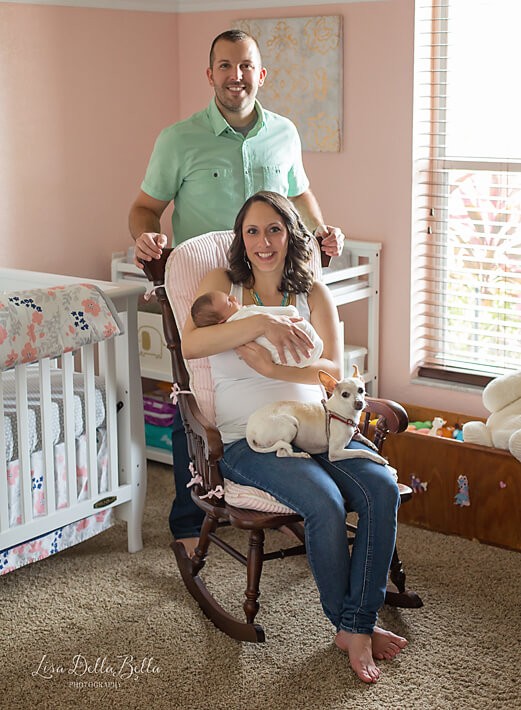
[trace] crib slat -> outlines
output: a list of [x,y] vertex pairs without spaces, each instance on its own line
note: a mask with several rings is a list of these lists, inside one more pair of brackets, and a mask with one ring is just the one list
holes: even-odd
[[96,432],[96,407],[94,345],[90,344],[83,347],[81,351],[81,362],[83,375],[85,399],[85,425],[84,429],[87,439],[87,457],[89,477],[89,498],[93,499],[97,496],[98,492],[97,451]]
[[74,390],[73,386],[74,364],[72,352],[67,352],[62,355],[62,377],[64,400],[63,398],[64,410],[63,414],[64,426],[64,434],[66,463],[68,486],[68,499],[70,508],[77,502],[77,483],[76,460],[75,433]]
[[0,372],[0,458],[0,531],[7,530],[9,525],[8,508],[7,468],[6,457],[6,449],[4,425],[4,397],[3,372]]
[[100,363],[104,377],[106,396],[105,409],[106,407],[106,421],[108,462],[109,490],[117,490],[119,483],[119,472],[117,442],[117,408],[116,371],[115,348],[114,339],[100,342]]
[[24,523],[30,522],[33,518],[31,469],[30,464],[29,439],[28,410],[27,369],[26,364],[15,365],[16,394],[17,410],[18,447],[20,466],[20,478],[22,502],[22,514]]
[[55,487],[54,444],[52,434],[51,393],[51,364],[49,358],[39,361],[39,382],[42,441],[42,445],[44,464],[44,485],[46,505],[46,511],[48,515],[56,511]]

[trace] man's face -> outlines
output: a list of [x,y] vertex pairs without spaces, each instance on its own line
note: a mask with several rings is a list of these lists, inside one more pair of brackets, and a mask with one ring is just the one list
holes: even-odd
[[264,82],[266,71],[261,65],[260,55],[254,41],[250,39],[237,42],[222,40],[218,41],[214,48],[214,55],[213,66],[207,69],[207,74],[210,85],[214,88],[217,105],[223,114],[230,113],[246,116],[252,111],[257,93],[259,88]]

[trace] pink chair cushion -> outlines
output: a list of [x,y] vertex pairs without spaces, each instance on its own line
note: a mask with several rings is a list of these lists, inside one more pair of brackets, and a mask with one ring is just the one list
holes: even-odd
[[[173,250],[167,262],[165,272],[165,286],[168,298],[174,314],[178,328],[182,331],[199,285],[205,275],[213,269],[228,266],[227,253],[233,237],[233,231],[208,233],[183,242]],[[202,413],[210,423],[215,424],[214,395],[210,364],[207,358],[185,361],[190,378],[190,384]]]
[[[182,331],[199,285],[205,275],[213,269],[228,266],[227,253],[233,237],[233,231],[207,233],[183,242],[173,250],[167,262],[165,273],[165,289],[175,317],[178,328]],[[185,361],[190,378],[190,386],[195,396],[201,411],[211,424],[215,424],[214,391],[210,365],[207,358]],[[225,499],[232,505],[268,512],[279,513],[293,512],[269,494],[258,489],[225,481]],[[315,274],[321,274],[320,253],[316,242],[310,266]]]

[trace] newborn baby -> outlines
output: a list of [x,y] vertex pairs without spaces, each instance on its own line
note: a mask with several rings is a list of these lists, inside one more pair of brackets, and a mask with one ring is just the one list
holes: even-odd
[[[192,319],[196,327],[204,327],[216,324],[248,317],[257,314],[268,313],[272,315],[281,315],[289,317],[300,317],[298,310],[293,306],[285,306],[271,307],[251,305],[247,306],[241,306],[235,297],[220,291],[210,291],[197,298],[192,305],[191,312]],[[306,319],[294,323],[299,328],[309,337],[313,344],[313,348],[308,357],[297,362],[286,348],[286,366],[305,367],[313,363],[321,356],[323,349],[323,343],[313,327]],[[255,342],[264,347],[270,352],[273,362],[277,364],[282,364],[276,348],[265,336],[259,336]]]

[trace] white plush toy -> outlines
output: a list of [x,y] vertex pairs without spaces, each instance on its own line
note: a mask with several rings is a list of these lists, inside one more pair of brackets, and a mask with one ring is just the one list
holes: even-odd
[[487,410],[491,412],[486,423],[475,421],[468,422],[463,425],[463,441],[472,443],[509,450],[514,457],[521,461],[521,372],[499,376],[491,381],[485,388],[483,392],[483,403]]

